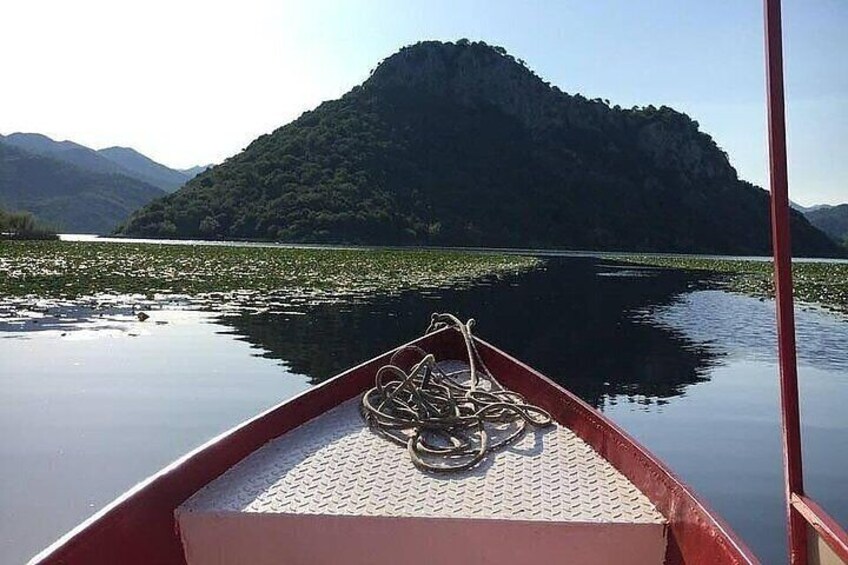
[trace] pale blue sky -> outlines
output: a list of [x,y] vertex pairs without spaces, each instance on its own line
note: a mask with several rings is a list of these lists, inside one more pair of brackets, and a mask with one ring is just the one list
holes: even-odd
[[[762,9],[758,0],[696,1],[435,1],[285,2],[277,0],[244,0],[233,2],[158,0],[136,4],[98,0],[59,1],[33,0],[0,6],[0,46],[8,55],[0,72],[0,133],[35,131],[96,146],[129,145],[173,167],[220,160],[237,152],[254,138],[289,121],[327,99],[336,98],[366,78],[376,63],[402,46],[424,39],[453,40],[464,37],[504,46],[544,78],[569,93],[605,98],[620,106],[667,104],[690,114],[726,150],[743,178],[766,185],[766,165]],[[848,202],[848,31],[848,0],[784,0],[791,196],[802,204]]]

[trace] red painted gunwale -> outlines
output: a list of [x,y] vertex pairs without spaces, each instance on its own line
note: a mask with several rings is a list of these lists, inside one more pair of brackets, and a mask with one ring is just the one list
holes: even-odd
[[[848,535],[834,519],[827,514],[825,510],[812,500],[805,496],[792,493],[791,502],[793,507],[832,550],[843,562],[848,563]],[[809,563],[813,561],[808,559]]]
[[[388,352],[341,374],[243,423],[215,438],[136,486],[35,557],[30,563],[57,564],[186,564],[174,517],[174,510],[195,492],[264,444],[364,391],[372,385],[376,370],[388,361],[393,352]],[[568,427],[589,444],[647,495],[669,522],[669,542],[666,559],[667,565],[724,564],[753,564],[759,562],[728,526],[661,462],[616,425],[574,395],[534,370],[485,342],[478,339],[478,348],[485,362],[503,383],[549,411],[559,423]],[[410,342],[433,352],[440,359],[464,358],[465,350],[459,333],[453,330],[442,330]]]

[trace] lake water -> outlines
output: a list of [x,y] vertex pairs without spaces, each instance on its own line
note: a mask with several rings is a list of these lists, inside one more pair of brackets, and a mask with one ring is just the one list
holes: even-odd
[[[471,288],[402,293],[349,304],[318,304],[285,314],[220,314],[193,310],[152,310],[144,323],[123,309],[93,311],[66,307],[13,323],[0,323],[0,550],[0,563],[21,563],[129,487],[192,448],[250,416],[350,366],[419,335],[435,310],[478,319],[477,334],[534,366],[602,410],[651,449],[720,512],[766,563],[785,562],[780,431],[773,303],[712,290],[688,273],[635,268],[592,257],[553,257],[542,270],[501,280],[487,280]],[[848,319],[812,309],[798,311],[799,355],[807,491],[841,522],[848,520]]]

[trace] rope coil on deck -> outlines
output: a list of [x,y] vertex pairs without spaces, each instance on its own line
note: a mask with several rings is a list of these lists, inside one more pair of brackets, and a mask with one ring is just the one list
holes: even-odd
[[[474,319],[464,323],[451,314],[434,314],[425,335],[446,327],[453,327],[462,334],[468,358],[468,368],[460,371],[447,372],[441,369],[433,355],[416,346],[403,347],[393,355],[389,363],[378,370],[374,386],[362,396],[361,413],[371,429],[390,441],[406,447],[412,462],[421,470],[432,472],[445,472],[466,470],[476,466],[490,453],[514,442],[524,434],[528,425],[537,428],[550,426],[553,420],[548,412],[527,402],[523,396],[502,386],[487,368],[478,351],[472,333]],[[422,357],[407,373],[395,364],[398,356],[410,351]]]

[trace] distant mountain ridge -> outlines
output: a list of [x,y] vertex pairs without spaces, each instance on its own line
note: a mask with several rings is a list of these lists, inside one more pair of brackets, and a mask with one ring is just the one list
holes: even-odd
[[114,173],[96,172],[69,162],[22,149],[0,138],[0,207],[10,212],[29,211],[38,219],[59,231],[108,234],[134,210],[158,197],[165,196],[165,191],[134,178]]
[[195,167],[184,170],[175,170],[156,162],[135,150],[127,147],[111,147],[99,150],[95,150],[72,141],[56,141],[43,134],[18,132],[5,136],[0,135],[0,141],[34,154],[63,161],[88,171],[103,174],[117,174],[127,176],[157,187],[169,193],[176,190],[207,167]]
[[167,192],[173,192],[193,177],[181,171],[175,170],[156,162],[131,148],[123,147],[108,147],[96,152],[117,165],[132,176],[158,187]]
[[790,200],[790,206],[794,209],[806,215],[809,212],[825,209],[831,208],[834,206],[827,204],[817,204],[809,206],[804,206],[794,202]]
[[[301,242],[539,247],[647,251],[764,254],[771,250],[767,192],[738,178],[725,153],[687,116],[668,107],[622,108],[564,92],[548,84],[500,47],[463,40],[454,43],[424,42],[402,49],[379,64],[369,79],[340,98],[323,104],[291,123],[255,140],[241,153],[197,177],[175,193],[155,201],[133,215],[120,233],[159,237],[254,238]],[[842,251],[798,212],[791,213],[795,254],[834,255]]]
[[175,190],[195,176],[195,168],[184,171],[171,169],[154,161],[131,148],[111,147],[98,151],[71,141],[56,141],[42,134],[28,133],[15,133],[7,136],[0,135],[0,205],[11,211],[27,211],[59,230],[89,233],[111,233],[132,212],[153,199]]
[[199,174],[214,166],[211,162],[210,164],[197,166],[185,169],[179,169],[177,170],[190,178],[193,178]]
[[836,241],[844,246],[848,247],[848,203],[834,206],[826,205],[814,207],[804,214],[810,222],[812,224],[826,233]]
[[119,174],[123,172],[121,167],[92,149],[68,140],[62,141],[56,141],[44,135],[35,133],[15,133],[5,136],[0,136],[0,142],[4,143],[35,155],[51,158],[66,162],[79,168],[102,174]]

